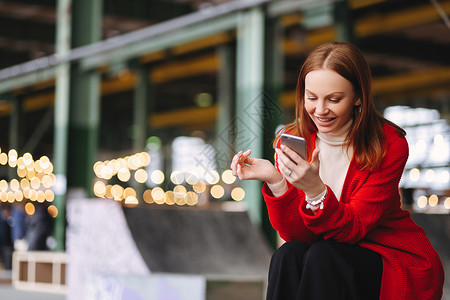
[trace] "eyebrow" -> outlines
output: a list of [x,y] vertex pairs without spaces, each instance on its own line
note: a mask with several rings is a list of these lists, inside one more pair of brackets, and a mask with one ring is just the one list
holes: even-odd
[[[326,97],[337,95],[345,95],[345,92],[341,92],[335,91],[337,92],[333,92],[325,96],[328,96]],[[307,89],[305,89],[305,92],[309,93],[315,96],[317,95],[313,92]]]

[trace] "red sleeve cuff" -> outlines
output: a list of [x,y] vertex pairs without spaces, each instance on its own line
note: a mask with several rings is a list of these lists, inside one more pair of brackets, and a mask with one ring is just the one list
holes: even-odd
[[[323,223],[328,223],[329,220],[335,218],[339,205],[339,203],[331,189],[327,186],[328,191],[327,196],[323,202],[324,206],[323,209],[316,210],[316,214],[313,214],[311,210],[306,208],[307,201],[304,199],[301,200],[299,209],[305,224],[307,226],[312,228],[318,226],[325,224]],[[325,219],[328,222],[324,222]]]
[[291,201],[297,197],[298,197],[298,189],[288,182],[287,181],[288,186],[288,190],[282,195],[278,197],[273,196],[273,195],[270,189],[267,185],[267,183],[263,184],[262,192],[267,205],[274,207],[283,207],[289,205]]

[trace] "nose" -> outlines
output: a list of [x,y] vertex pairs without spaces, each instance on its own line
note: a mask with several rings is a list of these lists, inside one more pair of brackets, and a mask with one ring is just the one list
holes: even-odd
[[318,100],[316,105],[315,112],[320,115],[324,115],[328,113],[328,108],[325,101],[321,100]]

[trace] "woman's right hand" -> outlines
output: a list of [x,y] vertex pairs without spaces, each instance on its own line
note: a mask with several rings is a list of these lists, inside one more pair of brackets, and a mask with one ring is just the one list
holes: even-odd
[[242,180],[258,180],[266,182],[270,184],[276,183],[282,180],[282,175],[278,172],[273,164],[269,161],[265,159],[254,158],[250,158],[251,150],[248,150],[244,152],[241,151],[234,156],[231,164],[231,168],[233,175],[238,177]]

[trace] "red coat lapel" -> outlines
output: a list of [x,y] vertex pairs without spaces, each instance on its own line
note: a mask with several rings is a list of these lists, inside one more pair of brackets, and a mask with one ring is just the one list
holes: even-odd
[[346,176],[344,183],[340,201],[344,203],[348,203],[351,196],[354,193],[363,185],[367,178],[370,174],[370,170],[360,170],[357,168],[357,164],[353,156],[350,163]]
[[[370,174],[370,170],[360,170],[357,168],[357,164],[354,157],[353,157],[348,168],[342,191],[340,200],[344,203],[348,203],[351,197],[352,193],[356,192],[363,184],[367,178]],[[312,152],[315,148],[316,134],[311,134],[312,146]]]

